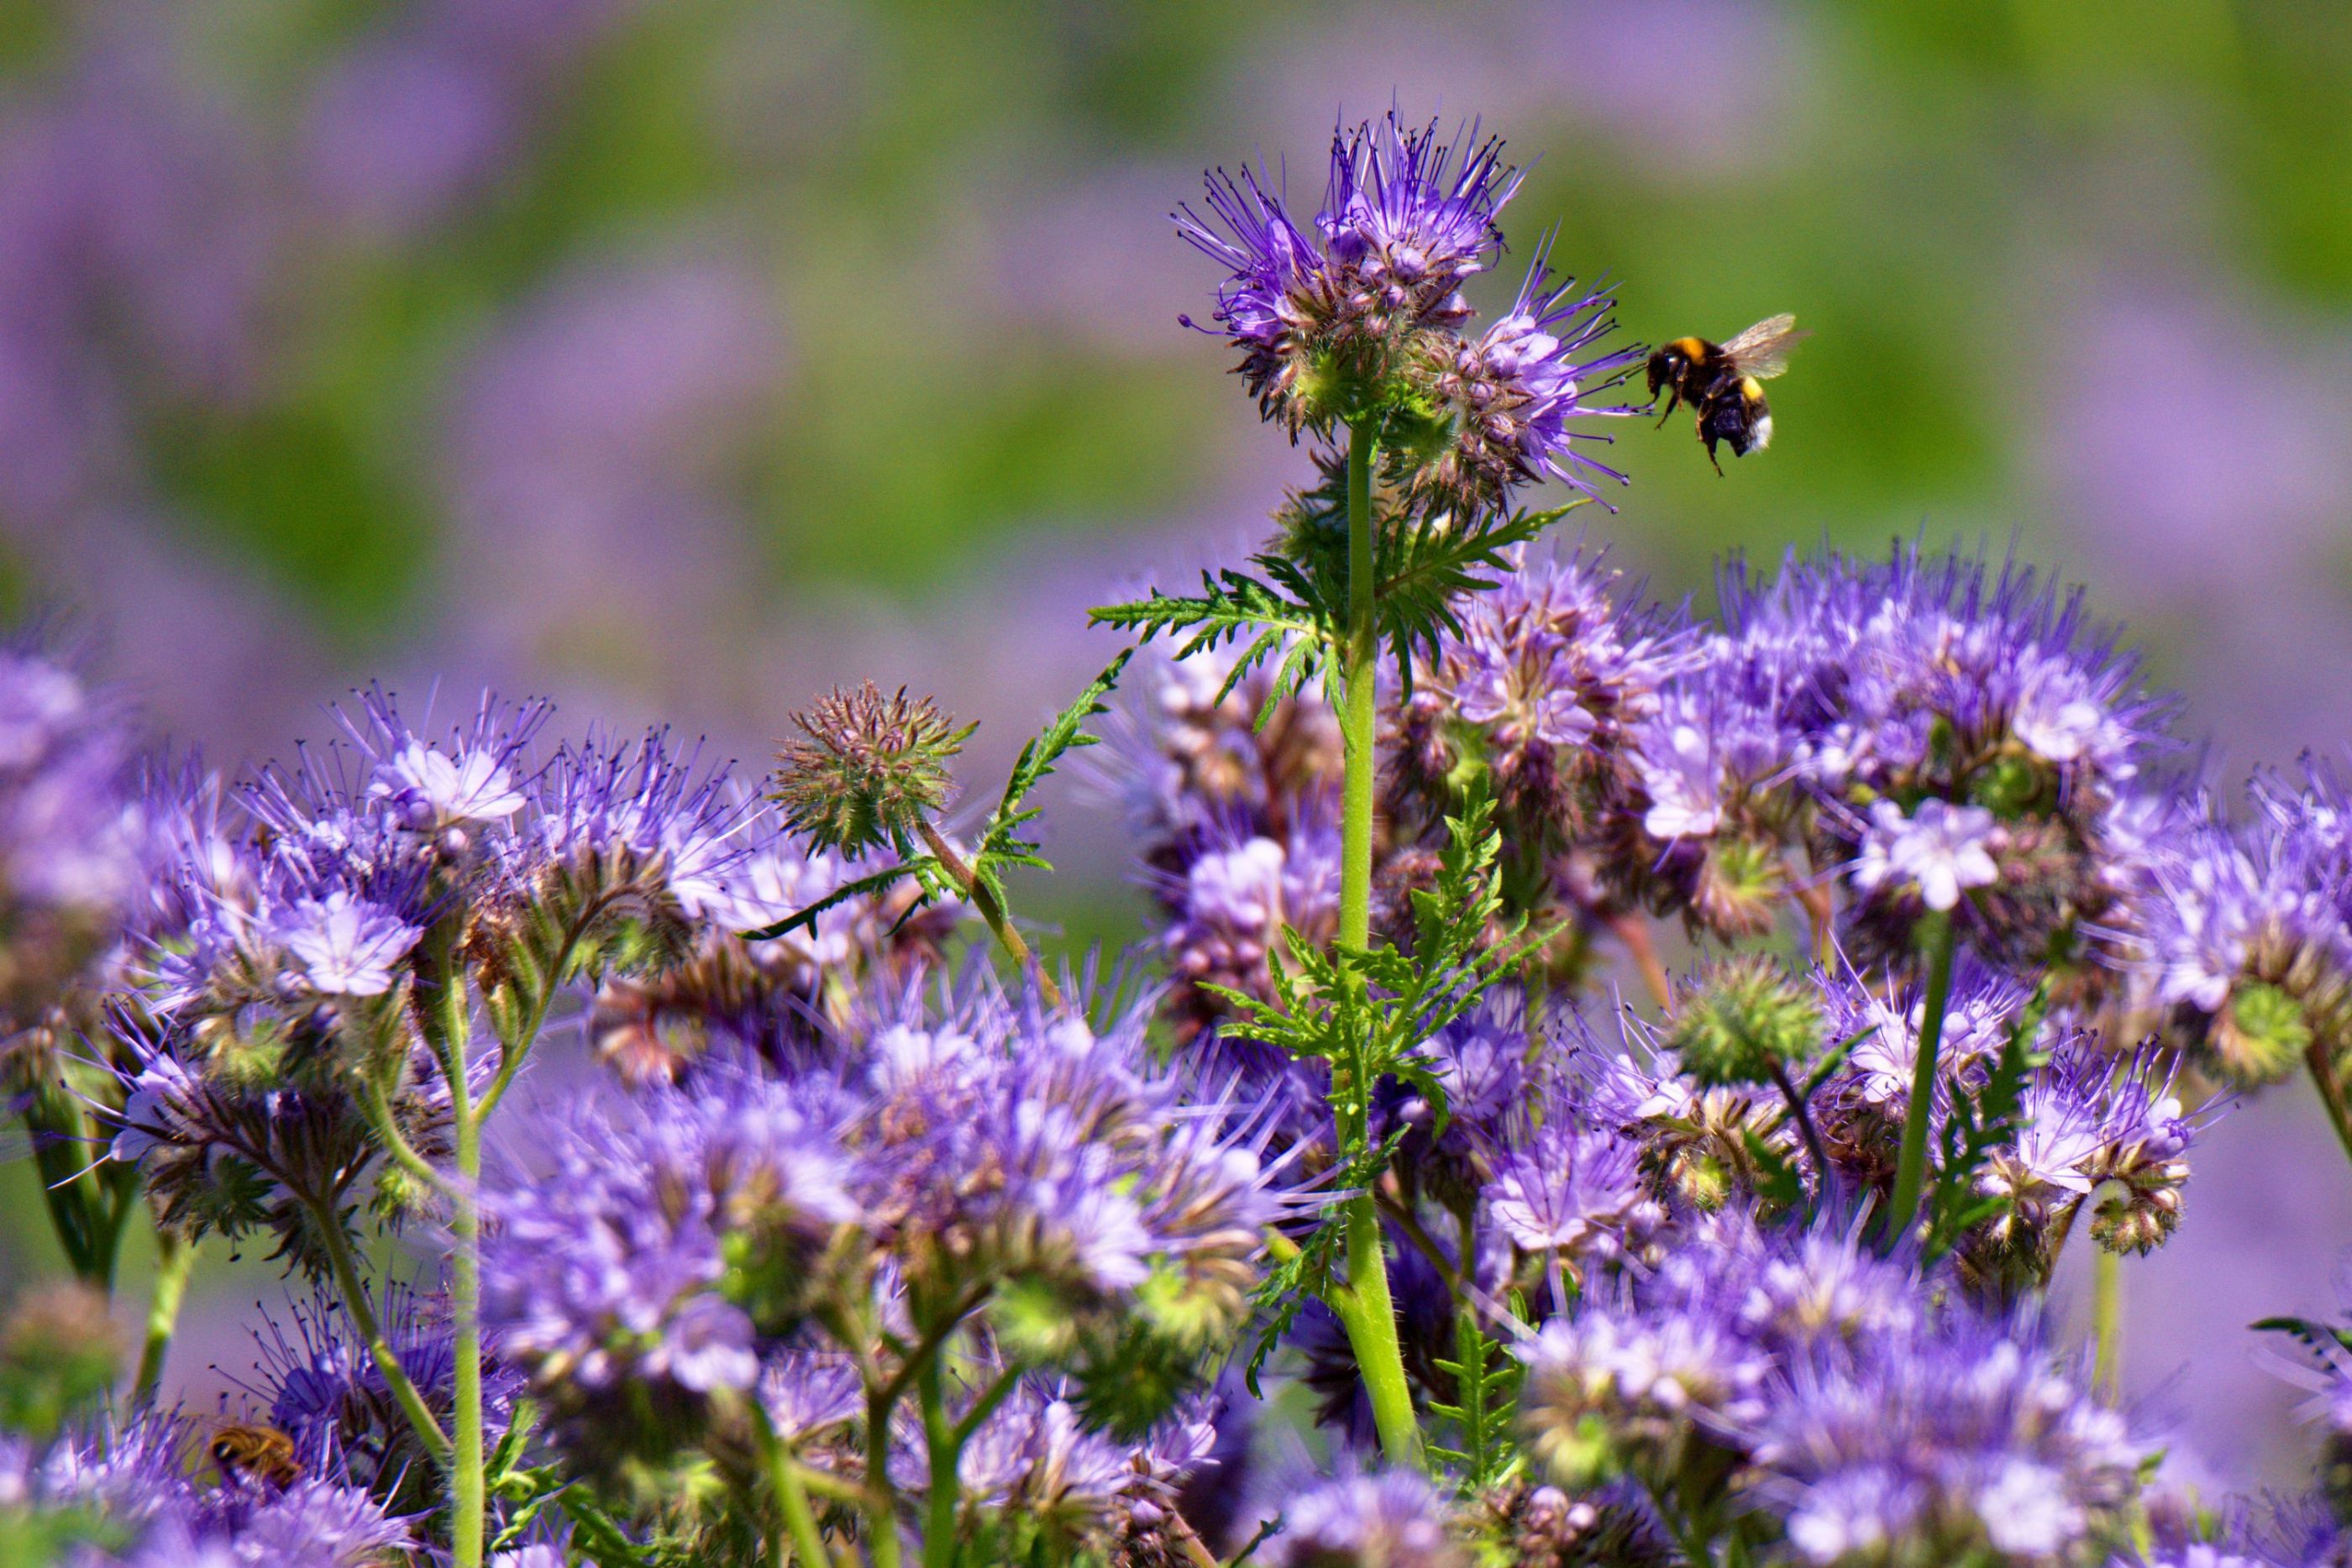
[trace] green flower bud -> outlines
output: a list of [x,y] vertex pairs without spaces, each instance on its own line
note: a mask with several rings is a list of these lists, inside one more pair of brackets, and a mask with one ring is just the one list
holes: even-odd
[[2001,757],[1978,772],[1969,782],[1968,792],[1973,802],[1987,808],[2002,821],[2013,821],[2048,803],[2054,781],[2048,768],[2029,757],[2013,755]]
[[1726,832],[1710,841],[1692,891],[1692,911],[1708,929],[1727,941],[1763,936],[1773,928],[1780,901],[1788,888],[1787,872],[1776,844]]
[[1685,999],[1668,1037],[1685,1071],[1699,1083],[1711,1086],[1769,1082],[1775,1070],[1807,1061],[1818,1051],[1826,1025],[1814,997],[1769,957],[1752,955],[1723,961],[1709,969],[1696,992]]
[[2251,982],[2242,985],[2213,1021],[2208,1045],[2220,1073],[2236,1088],[2250,1090],[2280,1082],[2295,1071],[2314,1037],[2301,1004],[2286,991],[2265,982]]
[[957,727],[927,699],[909,699],[905,688],[887,697],[871,682],[854,691],[837,689],[793,720],[803,735],[782,747],[771,793],[792,827],[822,849],[835,849],[853,857],[866,850],[889,847],[906,851],[925,821],[947,805],[955,785],[948,765],[976,727]]

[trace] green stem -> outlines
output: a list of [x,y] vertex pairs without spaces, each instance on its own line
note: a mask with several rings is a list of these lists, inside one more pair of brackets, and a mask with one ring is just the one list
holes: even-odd
[[366,1074],[362,1103],[373,1130],[396,1164],[424,1183],[428,1190],[446,1196],[451,1192],[447,1178],[419,1154],[399,1128],[385,1088],[377,1074]]
[[1349,614],[1341,674],[1341,727],[1344,748],[1342,853],[1339,942],[1360,949],[1369,945],[1372,843],[1376,782],[1376,680],[1377,653],[1375,535],[1370,499],[1370,477],[1378,440],[1369,419],[1351,429],[1348,463]]
[[759,1442],[782,1521],[782,1529],[773,1542],[772,1559],[779,1567],[788,1559],[787,1544],[806,1568],[829,1568],[832,1561],[824,1545],[808,1492],[793,1453],[777,1434],[764,1408],[754,1399],[753,1408]]
[[952,1568],[958,1557],[956,1530],[960,1489],[960,1458],[962,1435],[946,1412],[939,1356],[928,1357],[917,1377],[918,1395],[924,1424],[929,1461],[929,1500],[923,1547],[924,1568]]
[[[1372,850],[1377,769],[1377,692],[1376,543],[1370,482],[1377,446],[1376,424],[1367,418],[1351,428],[1348,463],[1349,612],[1339,690],[1344,758],[1341,882],[1338,939],[1342,947],[1369,948]],[[1419,1467],[1423,1463],[1422,1441],[1402,1355],[1375,1200],[1368,1192],[1347,1202],[1348,1291],[1330,1303],[1343,1321],[1369,1395],[1383,1451],[1391,1462]],[[1372,1084],[1355,1085],[1358,1098],[1369,1098]],[[1339,1128],[1344,1147],[1349,1127]]]
[[361,1279],[331,1200],[309,1204],[310,1218],[320,1235],[344,1312],[368,1348],[371,1358],[411,1424],[437,1464],[449,1463],[451,1443],[383,1336],[364,1284]]
[[452,1088],[456,1095],[455,1156],[459,1179],[452,1211],[451,1297],[454,1325],[452,1401],[454,1437],[451,1479],[452,1557],[457,1568],[479,1568],[483,1559],[487,1511],[482,1394],[479,1276],[480,1217],[476,1189],[480,1171],[480,1125],[461,1081]]
[[995,894],[928,820],[918,822],[927,847],[970,898],[992,934],[1021,972],[1034,975],[1042,998],[1050,1009],[1058,1010],[1065,1005],[1057,987],[1014,926]]
[[1889,1249],[1898,1247],[1911,1231],[1924,1183],[1939,1046],[1955,958],[1956,933],[1948,913],[1930,910],[1923,919],[1921,937],[1928,961],[1919,1041],[1904,1133],[1884,1237]]
[[486,1122],[502,1100],[549,1013],[553,998],[564,979],[585,932],[602,914],[602,904],[570,928],[549,969],[530,1016],[511,1040],[501,1039],[501,1059],[499,1070],[476,1107],[477,1121]]
[[896,1398],[894,1391],[876,1385],[869,1378],[866,1416],[866,1464],[865,1506],[868,1520],[868,1550],[873,1568],[898,1568],[901,1561],[897,1514],[897,1493],[888,1475],[890,1413]]
[[152,1290],[143,1345],[132,1394],[134,1406],[152,1405],[159,1387],[163,1364],[173,1333],[198,1248],[168,1230],[157,1231],[158,1262]]
[[1389,1288],[1380,1222],[1374,1200],[1368,1194],[1349,1200],[1345,1208],[1349,1290],[1332,1303],[1347,1330],[1372,1408],[1382,1451],[1391,1463],[1419,1467],[1424,1463],[1422,1438],[1402,1357],[1395,1310]]
[[[451,1522],[451,1556],[455,1568],[481,1568],[486,1550],[487,1495],[481,1368],[479,1177],[481,1173],[482,1113],[477,1106],[467,1071],[472,1029],[470,988],[457,949],[459,925],[454,916],[436,925],[419,962],[420,979],[432,989],[421,1019],[426,1042],[439,1062],[449,1094],[454,1179],[445,1185],[451,1205],[452,1246],[449,1260],[452,1330],[451,1436],[448,1479]],[[516,1055],[530,1043],[527,1038],[519,1040]]]
[[2315,1040],[2306,1051],[2307,1066],[2331,1124],[2348,1157],[2352,1157],[2352,1114],[2347,1114],[2346,1096],[2336,1069],[2328,1043]]
[[2121,1255],[2100,1246],[2094,1250],[2093,1313],[2095,1348],[2093,1390],[2112,1396],[2117,1392],[2122,1336],[2123,1291]]
[[1785,1099],[1797,1126],[1804,1147],[1815,1166],[1817,1182],[1822,1194],[1826,1195],[1836,1178],[1835,1169],[1831,1164],[1810,1113],[1806,1097],[1790,1075],[1784,1063],[1775,1057],[1769,1063],[1769,1074]]

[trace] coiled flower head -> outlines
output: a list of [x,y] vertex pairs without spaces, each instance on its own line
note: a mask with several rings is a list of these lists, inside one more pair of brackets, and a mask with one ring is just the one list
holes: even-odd
[[835,850],[853,858],[868,850],[892,848],[908,854],[924,824],[949,803],[955,785],[949,764],[976,727],[958,727],[927,698],[910,698],[906,688],[887,695],[871,681],[853,690],[838,688],[793,720],[802,734],[781,748],[771,796],[782,809],[789,824],[821,850]]

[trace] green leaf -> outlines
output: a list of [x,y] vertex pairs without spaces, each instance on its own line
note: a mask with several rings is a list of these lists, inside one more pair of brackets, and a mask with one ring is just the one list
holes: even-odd
[[854,898],[884,891],[908,875],[920,876],[920,869],[917,862],[900,862],[866,876],[841,885],[818,901],[770,925],[739,934],[744,941],[761,941],[781,938],[803,926],[811,927],[823,913]]
[[1039,855],[1039,846],[1018,836],[1016,830],[1040,814],[1042,809],[1027,805],[1026,797],[1069,751],[1097,744],[1097,738],[1086,732],[1087,721],[1108,711],[1106,701],[1135,650],[1123,650],[1039,735],[1025,744],[1014,763],[999,802],[981,837],[975,858],[975,873],[993,878],[995,865],[1013,863],[1052,869]]
[[1157,638],[1181,639],[1174,655],[1181,660],[1201,652],[1237,643],[1242,644],[1217,697],[1222,702],[1253,670],[1279,654],[1274,690],[1258,716],[1261,727],[1270,716],[1274,706],[1323,670],[1338,643],[1338,621],[1248,573],[1227,570],[1203,574],[1200,595],[1176,596],[1155,591],[1146,600],[1091,610],[1089,623],[1115,627],[1137,634],[1143,642]]
[[1941,1136],[1941,1159],[1926,1205],[1930,1225],[1922,1257],[1929,1262],[1948,1253],[1971,1228],[1998,1218],[2010,1205],[2007,1196],[1987,1196],[1976,1190],[1976,1177],[1991,1153],[2014,1140],[2015,1127],[2032,1076],[2048,1060],[2034,1043],[2051,1006],[2051,988],[2046,978],[2014,1022],[1983,1084],[1973,1093],[1958,1090]]
[[1802,1181],[1793,1163],[1751,1129],[1741,1129],[1748,1155],[1758,1166],[1758,1197],[1783,1209],[1795,1210],[1802,1206],[1805,1195]]
[[2286,1333],[2315,1351],[2322,1351],[2330,1345],[2352,1352],[2352,1328],[2336,1327],[2300,1317],[2281,1315],[2263,1318],[2251,1324],[2250,1328],[2256,1332]]

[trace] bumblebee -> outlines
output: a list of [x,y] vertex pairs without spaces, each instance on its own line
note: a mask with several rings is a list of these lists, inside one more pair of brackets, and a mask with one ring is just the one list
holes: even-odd
[[1675,340],[1653,350],[1647,364],[1647,382],[1654,403],[1662,390],[1668,397],[1659,423],[1685,402],[1696,410],[1697,433],[1719,475],[1718,444],[1728,444],[1737,457],[1769,445],[1772,429],[1770,411],[1760,382],[1784,371],[1789,350],[1802,334],[1794,330],[1794,317],[1784,313],[1759,322],[1721,344],[1693,336]]
[[241,1476],[252,1476],[281,1490],[299,1479],[304,1469],[292,1438],[286,1433],[260,1424],[224,1423],[215,1429],[205,1450],[226,1483]]

